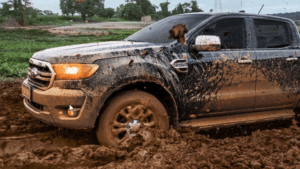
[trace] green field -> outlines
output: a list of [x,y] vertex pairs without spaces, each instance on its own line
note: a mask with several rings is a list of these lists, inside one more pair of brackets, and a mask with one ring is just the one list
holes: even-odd
[[[56,15],[38,15],[33,21],[33,25],[50,25],[63,26],[67,26],[72,24],[76,24],[85,23],[83,22],[71,22],[71,20],[81,20],[81,17],[79,16],[68,17]],[[88,20],[92,20],[100,22],[125,22],[127,21],[119,18],[104,18],[96,16],[95,16],[91,18],[87,18]]]
[[31,56],[36,52],[42,50],[55,47],[77,44],[87,43],[108,41],[121,40],[132,34],[138,30],[111,30],[108,35],[102,35],[98,36],[92,35],[61,36],[56,36],[46,31],[31,29],[33,30],[26,30],[20,29],[8,30],[0,29],[0,78],[9,77],[25,77],[27,73],[28,61]]

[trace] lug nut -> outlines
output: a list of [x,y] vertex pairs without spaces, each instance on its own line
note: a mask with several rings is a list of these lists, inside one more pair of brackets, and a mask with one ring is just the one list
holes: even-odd
[[133,134],[133,131],[130,131],[130,134]]
[[137,123],[140,123],[139,119],[138,121],[137,119]]
[[130,129],[130,126],[128,124],[127,128]]

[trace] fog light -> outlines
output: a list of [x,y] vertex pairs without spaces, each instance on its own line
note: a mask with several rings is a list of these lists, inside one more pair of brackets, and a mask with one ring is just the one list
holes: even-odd
[[79,116],[78,115],[80,111],[80,109],[78,108],[74,109],[71,105],[69,105],[68,112],[68,116],[73,117]]

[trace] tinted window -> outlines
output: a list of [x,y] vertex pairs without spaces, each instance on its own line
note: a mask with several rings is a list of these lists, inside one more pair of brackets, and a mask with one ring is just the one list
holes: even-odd
[[256,34],[257,42],[257,48],[278,48],[288,46],[291,44],[291,41],[289,33],[287,24],[284,22],[275,21],[267,20],[255,19],[254,21]]
[[154,43],[167,43],[172,42],[175,40],[173,39],[169,39],[169,30],[174,26],[181,23],[186,24],[187,29],[190,30],[206,19],[210,17],[212,15],[200,14],[191,14],[187,15],[177,15],[169,17],[154,23],[148,26],[132,35],[124,40],[133,41],[149,42]]
[[245,23],[244,19],[224,19],[226,20],[222,20],[218,21],[212,25],[205,28],[200,34],[201,35],[216,35],[220,37],[221,41],[221,48],[224,49],[233,49],[246,48],[246,32]]

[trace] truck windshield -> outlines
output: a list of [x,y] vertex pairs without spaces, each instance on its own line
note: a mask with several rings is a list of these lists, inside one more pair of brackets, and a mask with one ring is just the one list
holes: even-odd
[[190,30],[206,19],[210,17],[212,15],[204,14],[187,14],[183,15],[179,15],[173,16],[163,19],[148,26],[139,31],[123,40],[128,41],[143,42],[156,43],[167,43],[172,42],[175,40],[173,39],[169,39],[169,30],[174,26],[181,23],[186,24],[187,29]]

